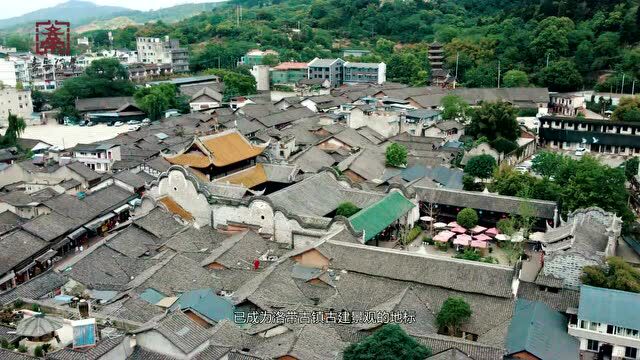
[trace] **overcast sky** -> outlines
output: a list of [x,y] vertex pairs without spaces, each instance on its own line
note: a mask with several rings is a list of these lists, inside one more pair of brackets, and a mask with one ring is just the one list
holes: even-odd
[[[131,0],[89,0],[100,5],[112,5],[125,7],[140,10],[147,10],[167,7],[179,4],[190,3],[213,2],[217,0]],[[30,0],[16,1],[2,0],[2,12],[0,16],[1,19],[17,16],[36,10],[43,8],[51,7],[61,3],[66,2],[66,0]]]

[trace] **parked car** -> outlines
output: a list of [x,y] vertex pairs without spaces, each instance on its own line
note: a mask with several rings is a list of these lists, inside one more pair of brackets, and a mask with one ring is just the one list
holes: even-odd
[[120,121],[116,121],[118,122],[115,122],[114,126],[119,127],[124,125],[124,123]]
[[520,166],[516,166],[514,169],[520,173],[523,174],[527,173],[529,170],[524,166],[518,165]]
[[130,131],[138,131],[140,129],[140,125],[130,125],[128,129]]
[[140,121],[136,120],[131,120],[126,123],[129,125],[137,125],[141,123]]
[[581,146],[576,148],[575,153],[576,156],[582,156],[589,151],[585,148]]
[[151,124],[151,120],[147,118],[143,120],[142,121],[142,125],[145,126],[149,126]]
[[89,121],[87,124],[87,126],[94,126],[98,124],[92,121]]
[[111,127],[114,126],[114,122],[109,122],[108,121],[107,126]]

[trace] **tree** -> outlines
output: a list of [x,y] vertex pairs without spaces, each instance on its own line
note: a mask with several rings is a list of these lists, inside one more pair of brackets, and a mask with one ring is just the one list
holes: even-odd
[[612,120],[630,122],[640,122],[640,100],[636,97],[622,97],[619,102],[612,115]]
[[128,71],[117,59],[113,58],[105,58],[92,61],[90,65],[85,69],[85,75],[90,78],[94,79],[117,80],[128,79]]
[[43,111],[44,106],[47,102],[49,97],[48,96],[48,95],[41,91],[37,90],[33,90],[31,93],[32,103],[34,111],[35,112],[39,112]]
[[279,58],[277,55],[273,54],[266,54],[262,59],[261,64],[264,65],[275,66],[279,64],[280,62]]
[[502,233],[506,235],[510,236],[514,234],[516,230],[516,226],[514,220],[510,218],[503,218],[498,221],[496,226],[500,231]]
[[406,148],[404,145],[393,143],[387,147],[386,152],[386,164],[390,166],[399,167],[406,166],[408,153]]
[[396,324],[386,324],[379,330],[357,343],[352,344],[343,351],[343,360],[369,360],[373,359],[380,360],[392,360],[396,359],[417,360],[425,359],[431,355],[431,350],[419,343],[412,337],[406,334],[402,328]]
[[460,334],[460,326],[467,321],[468,321],[472,314],[472,311],[468,303],[461,297],[450,297],[445,300],[441,308],[436,317],[436,322],[441,331],[446,331],[449,335],[454,336]]
[[594,265],[584,267],[581,280],[584,284],[593,286],[632,292],[640,293],[640,271],[630,265],[620,257],[611,257],[607,259],[607,264],[603,266]]
[[528,174],[522,174],[516,171],[512,167],[506,166],[502,166],[494,173],[493,182],[489,186],[489,191],[499,193],[500,195],[513,196],[519,196],[526,193],[535,184],[536,178]]
[[576,67],[575,63],[570,60],[563,60],[552,63],[550,66],[543,69],[538,73],[538,82],[547,87],[552,91],[565,92],[578,90],[582,82],[582,78]]
[[466,100],[462,97],[455,95],[451,94],[443,97],[441,101],[441,106],[443,107],[442,116],[443,120],[453,120],[466,121],[467,117],[470,112],[470,107]]
[[540,175],[544,177],[550,177],[556,175],[557,171],[563,166],[567,158],[567,157],[560,153],[553,152],[547,151],[538,152],[532,161],[532,165],[531,170]]
[[497,164],[495,159],[490,155],[486,154],[482,154],[470,158],[464,168],[464,173],[474,177],[485,179],[490,178]]
[[470,229],[476,226],[478,222],[478,216],[475,210],[470,208],[463,208],[457,215],[456,221],[459,225],[467,229]]
[[26,128],[26,124],[23,118],[17,116],[17,115],[9,113],[8,120],[8,126],[0,145],[7,146],[5,147],[17,146],[17,140]]
[[498,102],[494,103],[488,102],[482,104],[480,108],[475,110],[471,118],[471,123],[467,130],[469,134],[477,137],[484,136],[490,140],[494,140],[499,137],[514,141],[520,136],[520,129],[516,119],[516,111],[513,106],[505,102]]
[[34,356],[37,357],[42,357],[44,356],[44,352],[43,351],[42,346],[39,345],[34,348]]
[[224,94],[224,99],[228,100],[234,97],[250,95],[257,93],[255,77],[239,72],[242,70],[231,71],[233,70],[219,69],[208,69],[205,73],[219,76],[225,85]]
[[185,108],[179,101],[185,100],[181,97],[177,96],[177,87],[172,84],[161,84],[138,89],[134,95],[134,98],[139,106],[148,116],[152,120],[157,120],[163,117],[166,110],[170,108]]
[[356,213],[361,210],[361,209],[354,204],[350,202],[344,202],[340,204],[339,205],[336,210],[336,215],[338,215],[343,216],[348,218]]
[[628,180],[632,179],[634,176],[638,175],[638,173],[640,162],[640,158],[638,157],[633,157],[625,161],[624,165],[625,175],[627,179]]
[[518,148],[518,144],[514,141],[506,139],[500,136],[490,142],[491,147],[493,148],[501,154],[508,154],[517,149]]
[[502,83],[504,87],[525,87],[529,85],[529,80],[528,75],[524,71],[518,70],[509,70],[503,75]]

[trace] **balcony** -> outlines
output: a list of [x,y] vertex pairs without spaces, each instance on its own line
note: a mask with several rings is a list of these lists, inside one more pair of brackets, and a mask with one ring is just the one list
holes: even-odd
[[614,334],[609,334],[605,332],[596,331],[582,328],[575,324],[569,324],[568,329],[568,333],[573,336],[579,338],[594,340],[601,342],[620,346],[640,348],[640,338],[636,337],[618,335]]

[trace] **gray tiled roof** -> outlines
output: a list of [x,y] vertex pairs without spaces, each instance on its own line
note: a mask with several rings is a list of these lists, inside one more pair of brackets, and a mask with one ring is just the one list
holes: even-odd
[[119,108],[126,103],[135,104],[134,98],[127,96],[121,96],[119,97],[104,97],[92,98],[76,99],[75,104],[76,109],[81,112],[88,111],[96,111],[115,110]]
[[475,360],[462,351],[456,348],[452,348],[442,351],[427,358],[433,360]]
[[580,293],[578,290],[566,289],[559,289],[558,292],[550,292],[546,290],[541,290],[537,284],[524,281],[520,281],[518,289],[517,297],[529,300],[542,302],[554,309],[561,312],[566,312],[570,308],[577,309],[579,304]]
[[22,262],[44,251],[49,245],[47,242],[40,239],[21,229],[17,229],[0,237],[0,260],[0,274],[4,274]]
[[152,288],[168,296],[175,296],[176,294],[195,289],[210,288],[220,289],[220,280],[199,265],[200,263],[180,254],[176,254],[171,258],[161,267],[148,276],[140,285],[136,287],[136,291],[140,293],[148,288]]
[[386,169],[385,161],[385,155],[383,152],[376,149],[366,148],[351,156],[338,164],[338,168],[343,172],[349,170],[355,173],[366,180],[373,180],[382,179],[384,173]]
[[315,114],[314,112],[305,107],[300,108],[290,108],[284,111],[279,112],[270,114],[265,116],[256,116],[256,118],[260,123],[266,127],[278,126],[293,122],[293,121],[314,116]]
[[164,245],[165,247],[173,250],[196,261],[201,261],[215,249],[219,247],[228,236],[229,235],[217,231],[208,226],[206,226],[201,228],[189,227],[184,231],[178,233],[172,236]]
[[4,326],[0,325],[0,339],[4,339],[11,343],[19,338],[19,336],[15,333],[16,329],[14,328]]
[[[159,332],[165,337],[174,345],[186,354],[191,352],[209,340],[210,334],[205,328],[193,321],[187,316],[180,311],[175,311],[167,315],[156,324],[151,327]],[[141,332],[139,329],[137,332]]]
[[96,172],[92,170],[81,162],[73,162],[65,166],[70,169],[85,179],[85,180],[90,182],[101,178],[101,175]]
[[148,214],[141,218],[134,220],[134,224],[149,232],[159,238],[168,238],[184,228],[184,226],[174,219],[170,213],[158,207],[149,212]]
[[127,360],[179,360],[176,358],[172,357],[161,354],[136,346],[132,354],[127,357]]
[[161,308],[153,305],[134,294],[130,296],[126,296],[103,307],[100,312],[111,317],[135,322],[143,324],[162,314],[165,311]]
[[335,161],[332,156],[331,156],[324,151],[314,146],[310,146],[310,147],[303,151],[294,158],[289,161],[298,166],[303,172],[310,173],[314,173],[318,172],[321,168],[325,167],[329,167],[333,165]]
[[5,233],[19,226],[26,221],[26,220],[9,211],[5,211],[0,213],[0,234]]
[[154,253],[156,248],[160,246],[160,239],[149,233],[135,226],[130,226],[111,238],[106,244],[110,248],[117,251],[126,256],[133,258],[138,258],[148,253],[150,254]]
[[76,350],[67,348],[48,354],[46,358],[53,360],[98,360],[123,342],[127,338],[124,336],[118,336],[116,337],[102,340],[97,343],[95,347],[89,348],[85,350]]
[[14,301],[19,298],[32,299],[38,299],[47,294],[61,287],[67,280],[59,273],[52,271],[48,271],[20,285],[13,289],[0,295],[0,306]]
[[432,196],[435,203],[463,208],[466,207],[482,210],[515,214],[519,213],[523,202],[530,203],[536,216],[547,219],[553,219],[556,207],[556,203],[549,201],[536,200],[493,194],[441,188],[432,188],[419,186],[415,186],[418,195],[424,199]]
[[23,224],[22,228],[28,232],[46,241],[52,241],[70,232],[82,224],[82,223],[55,212],[39,216]]
[[[377,276],[420,283],[464,292],[482,294],[499,297],[508,298],[512,296],[511,286],[514,270],[508,267],[461,260],[438,256],[428,256],[362,245],[328,241],[319,246],[318,250],[330,258],[332,267]],[[415,276],[410,272],[405,272],[407,268],[423,269],[423,273],[431,274],[428,276]]]
[[5,360],[32,360],[37,359],[37,358],[14,351],[10,350],[2,349],[0,347],[0,359]]
[[348,188],[337,181],[333,175],[328,172],[322,172],[272,194],[268,195],[275,205],[283,208],[294,214],[312,216],[324,216],[334,210],[343,202],[349,201],[361,208],[368,206],[381,198],[384,195],[355,189]]
[[277,243],[273,242],[267,241],[255,232],[251,230],[236,234],[223,241],[221,245],[213,250],[210,255],[201,262],[202,267],[215,262],[222,265],[228,269],[241,269],[248,270],[252,269],[254,260],[260,257],[268,252],[275,255],[281,252]]
[[127,171],[123,171],[116,174],[112,177],[126,184],[131,186],[135,189],[143,187],[145,184],[145,178],[128,170]]
[[102,290],[121,290],[135,277],[148,268],[157,263],[155,260],[147,260],[131,258],[123,255],[105,245],[101,245],[72,266],[72,270],[68,274],[68,276],[91,289]]

